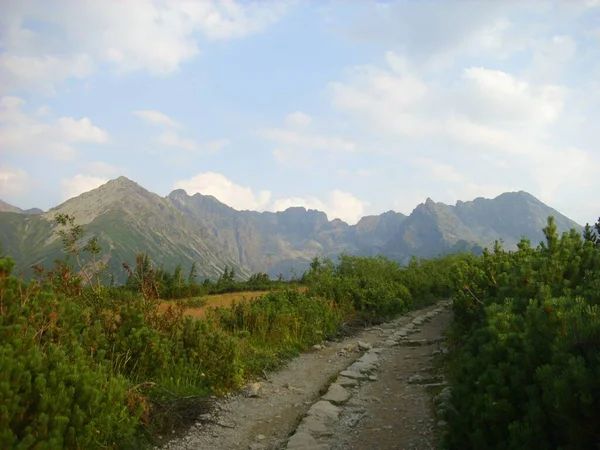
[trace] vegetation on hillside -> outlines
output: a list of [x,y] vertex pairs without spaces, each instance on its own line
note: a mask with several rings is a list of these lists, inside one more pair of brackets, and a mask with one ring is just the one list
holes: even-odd
[[[125,287],[112,287],[110,277],[105,277],[97,239],[82,240],[84,229],[69,215],[58,215],[58,230],[66,255],[49,271],[36,267],[37,278],[27,282],[12,275],[14,262],[9,255],[0,259],[0,448],[136,448],[151,442],[153,435],[187,416],[197,417],[202,410],[207,394],[225,392],[336,333],[342,324],[358,320],[376,321],[392,317],[417,306],[427,288],[429,276],[418,261],[405,270],[387,259],[343,256],[337,265],[330,260],[315,260],[312,268],[301,279],[308,288],[301,292],[296,285],[268,281],[260,274],[243,284],[245,290],[254,282],[257,288],[278,288],[254,301],[245,300],[228,308],[217,308],[208,312],[205,319],[195,319],[185,315],[185,302],[174,302],[164,311],[159,311],[162,294],[176,296],[195,286],[193,269],[183,283],[180,271],[169,274],[155,267],[147,256],[139,255],[134,266],[123,265],[130,279]],[[213,289],[236,289],[233,271],[228,269]]]
[[[479,256],[464,253],[428,260],[413,259],[404,267],[383,257],[340,256],[338,261],[316,257],[307,271],[291,284],[258,274],[245,283],[236,282],[234,269],[227,268],[218,281],[197,284],[194,267],[185,275],[180,268],[171,273],[155,266],[147,255],[139,254],[133,266],[123,265],[129,276],[126,285],[115,288],[104,274],[101,250],[96,239],[81,240],[85,231],[69,216],[60,214],[58,231],[66,254],[49,271],[36,267],[37,277],[29,282],[12,275],[14,261],[6,254],[0,261],[0,448],[139,448],[151,443],[154,435],[203,412],[208,394],[228,392],[322,340],[333,336],[349,325],[377,323],[440,299],[453,297],[455,318],[450,334],[449,377],[452,387],[454,409],[447,414],[446,448],[525,449],[592,449],[599,445],[600,415],[600,222],[581,233],[573,231],[559,235],[552,217],[544,229],[545,241],[535,248],[524,238],[516,251],[505,251],[499,243]],[[260,297],[209,310],[201,320],[185,315],[186,301],[172,301],[165,311],[163,299],[239,290],[270,290]]]

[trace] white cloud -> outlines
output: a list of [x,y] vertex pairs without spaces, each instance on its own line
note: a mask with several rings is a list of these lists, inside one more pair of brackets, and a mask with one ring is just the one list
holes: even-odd
[[385,3],[377,2],[365,2],[349,23],[346,15],[338,15],[343,22],[334,29],[353,40],[372,42],[381,44],[394,51],[404,54],[424,70],[442,70],[452,66],[459,57],[483,55],[494,58],[504,58],[512,49],[522,47],[523,37],[515,32],[513,25],[507,17],[514,10],[535,10],[535,6],[519,4],[525,2],[471,2],[467,9],[462,2],[441,2],[433,7],[427,2],[411,2],[398,1]]
[[203,148],[209,153],[215,153],[226,147],[230,145],[232,143],[227,139],[218,139],[220,140],[211,141],[203,145]]
[[[365,140],[371,137],[384,137],[389,148],[418,162],[419,158],[428,158],[430,180],[480,185],[506,186],[505,177],[510,176],[510,185],[518,185],[540,195],[547,203],[553,200],[558,189],[572,185],[589,185],[594,179],[593,171],[585,170],[598,162],[591,151],[592,141],[576,150],[569,150],[569,141],[556,139],[559,131],[567,132],[566,113],[574,111],[569,89],[551,82],[534,84],[512,73],[477,66],[464,68],[461,75],[443,83],[429,80],[403,59],[388,51],[386,55],[387,68],[364,66],[351,69],[346,80],[330,83],[329,90],[331,105],[336,109],[347,114],[354,129],[362,132]],[[494,179],[482,183],[477,180],[483,172]],[[467,195],[478,190],[474,188],[459,191]],[[454,161],[451,167],[439,161],[448,159]],[[498,167],[503,167],[510,171],[498,171]],[[496,192],[495,188],[483,191]],[[424,156],[421,149],[427,149]]]
[[507,123],[526,123],[527,127],[534,126],[549,125],[557,120],[563,108],[565,93],[565,89],[555,85],[544,85],[535,87],[506,72],[478,67],[472,67],[464,70],[464,76],[468,82],[466,87],[473,110],[468,112],[473,116],[477,116],[479,120],[484,120],[501,125]]
[[93,63],[89,55],[82,54],[65,57],[44,55],[36,56],[23,56],[3,52],[0,56],[0,93],[8,93],[20,88],[31,86],[35,86],[46,94],[53,94],[55,84],[69,77],[82,78],[90,75],[93,71]]
[[182,125],[175,121],[167,115],[158,111],[154,110],[136,110],[133,114],[139,118],[150,124],[169,127],[174,128],[180,128]]
[[349,224],[356,224],[365,214],[365,209],[370,203],[362,201],[350,193],[337,189],[328,193],[327,200],[324,201],[315,197],[299,197],[281,198],[276,200],[270,205],[269,210],[274,211],[282,211],[292,207],[297,207],[301,206],[307,209],[315,209],[326,213],[329,220],[340,219]]
[[455,183],[463,181],[464,179],[463,175],[453,166],[449,164],[440,163],[430,158],[420,158],[419,157],[412,159],[413,163],[424,168],[432,177],[435,181],[443,181],[451,183]]
[[292,127],[303,128],[307,126],[312,122],[312,118],[308,115],[299,111],[297,111],[288,115],[285,120],[286,126]]
[[[3,16],[0,20],[1,44],[4,51],[0,58],[0,90],[11,93],[14,89],[37,87],[50,92],[55,84],[69,78],[81,78],[87,76],[100,67],[105,66],[119,73],[125,73],[143,70],[156,75],[166,75],[178,70],[181,64],[200,54],[198,42],[202,36],[210,40],[222,40],[240,38],[257,33],[279,20],[289,8],[290,2],[268,2],[202,1],[140,0],[124,2],[113,0],[102,1],[88,0],[59,0],[51,3],[28,1],[9,1],[3,5]],[[43,25],[29,28],[25,25],[30,21]]]
[[157,142],[165,146],[178,148],[189,151],[197,151],[199,148],[197,144],[193,140],[189,139],[181,138],[177,132],[171,130],[167,130],[158,135]]
[[351,224],[355,224],[364,214],[365,208],[369,203],[358,199],[350,193],[339,190],[334,190],[329,195],[329,202],[328,207],[325,211],[327,212],[330,219],[335,218],[339,218]]
[[199,174],[189,179],[177,181],[174,185],[174,189],[183,189],[190,195],[197,193],[205,195],[211,195],[227,205],[239,210],[272,211],[281,211],[294,206],[302,206],[308,209],[316,209],[325,212],[330,219],[339,218],[351,224],[356,223],[364,214],[365,209],[369,204],[342,190],[334,190],[329,193],[326,202],[312,196],[306,197],[289,197],[273,199],[270,190],[262,190],[256,193],[249,187],[236,184],[221,174],[209,172]]
[[0,166],[0,199],[6,200],[8,198],[19,195],[25,192],[28,188],[29,180],[27,173],[23,170],[1,165]]
[[63,200],[67,200],[94,189],[108,182],[108,178],[83,174],[78,174],[71,178],[66,178],[61,181]]
[[205,195],[212,195],[220,201],[236,209],[242,210],[244,209],[261,211],[265,209],[269,203],[272,194],[266,189],[255,194],[251,188],[239,185],[234,183],[221,174],[210,172],[199,174],[187,180],[183,180],[177,181],[174,185],[174,189],[183,189],[190,195],[197,193]]
[[155,138],[155,142],[163,146],[185,150],[189,152],[194,152],[201,151],[208,154],[216,153],[231,143],[228,139],[220,139],[199,144],[195,140],[182,137],[179,130],[185,128],[182,124],[174,120],[166,114],[156,110],[137,110],[132,113],[145,122],[164,130]]
[[89,118],[76,119],[69,117],[63,117],[53,120],[42,121],[32,115],[23,112],[24,101],[16,97],[3,97],[0,101],[0,148],[7,152],[20,155],[27,154],[47,155],[57,159],[69,160],[74,158],[77,153],[76,144],[84,144],[88,143],[99,144],[108,142],[109,137],[107,132],[92,124]]
[[267,139],[273,141],[282,146],[336,152],[354,152],[357,146],[352,142],[339,137],[331,137],[318,134],[314,134],[304,133],[292,130],[276,129],[271,128],[262,130],[261,135]]

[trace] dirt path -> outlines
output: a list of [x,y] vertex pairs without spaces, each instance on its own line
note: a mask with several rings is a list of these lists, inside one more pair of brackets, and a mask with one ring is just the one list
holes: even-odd
[[428,341],[432,345],[416,346],[402,346],[392,347],[380,355],[381,364],[379,368],[377,381],[362,384],[360,388],[353,390],[351,400],[345,405],[346,409],[360,411],[361,419],[355,426],[352,422],[341,421],[332,438],[333,444],[330,450],[423,450],[436,448],[437,424],[432,402],[432,393],[441,390],[439,377],[432,359],[432,353],[441,352],[440,347],[436,342],[451,321],[448,312],[433,318],[431,322],[423,325],[420,332],[409,337],[414,343]]
[[[423,316],[437,309],[433,306],[381,326],[365,330],[355,336],[336,342],[326,342],[323,347],[297,357],[278,371],[268,375],[268,380],[253,385],[239,393],[219,402],[215,413],[205,417],[184,436],[166,444],[161,448],[172,450],[248,450],[279,450],[284,448],[341,449],[433,449],[433,422],[429,396],[422,386],[408,385],[406,379],[428,364],[432,347],[397,347],[392,338],[408,325],[411,332],[421,330],[418,339],[438,337],[448,321],[449,313],[445,312],[430,321],[417,326],[411,324],[415,316]],[[357,360],[370,346],[383,347],[372,351],[379,353],[380,368],[377,381],[365,381],[348,390],[352,395],[336,423],[324,435],[325,442],[294,447],[288,439],[297,429],[300,422],[340,373]]]

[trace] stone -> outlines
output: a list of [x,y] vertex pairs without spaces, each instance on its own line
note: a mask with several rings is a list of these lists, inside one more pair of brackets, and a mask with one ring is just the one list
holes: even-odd
[[336,405],[341,405],[345,403],[350,399],[351,395],[346,389],[338,384],[334,383],[330,385],[330,386],[326,394],[322,398],[322,399],[330,402]]
[[358,380],[340,376],[336,379],[336,383],[343,387],[353,387],[358,385]]
[[357,345],[355,344],[349,344],[345,346],[344,349],[345,350],[348,352],[353,352],[357,350]]
[[323,346],[319,344],[316,344],[312,346],[313,350],[318,351],[323,349],[324,348]]
[[425,377],[421,375],[417,374],[412,376],[407,379],[407,383],[412,384],[420,384],[424,382],[425,382]]
[[313,416],[325,421],[335,421],[338,419],[341,409],[328,401],[320,400],[311,407],[307,412],[307,416]]
[[261,396],[263,392],[264,391],[262,386],[261,383],[257,382],[256,383],[252,383],[246,386],[243,391],[245,396],[249,398],[256,398]]
[[249,450],[266,450],[266,448],[264,444],[254,443],[250,443],[248,447]]
[[341,376],[357,380],[364,380],[368,378],[368,376],[358,371],[350,370],[345,370],[340,373]]
[[321,450],[328,449],[330,446],[320,446],[316,439],[310,434],[306,432],[297,432],[289,439],[286,448],[290,450],[303,449],[317,450],[317,449]]
[[357,344],[359,349],[364,351],[366,350],[370,350],[372,347],[372,345],[368,343],[362,341],[358,341],[358,343]]
[[266,439],[266,436],[262,434],[258,434],[260,435],[255,436],[255,440],[257,441],[261,441]]
[[319,437],[330,436],[334,434],[326,425],[323,421],[318,418],[314,416],[308,416],[304,418],[299,426],[297,431],[302,432],[306,432],[310,434],[315,437]]
[[352,364],[352,365],[348,367],[348,370],[355,372],[368,373],[376,369],[376,365],[373,363],[362,361],[357,361]]
[[365,354],[357,360],[360,362],[369,364],[373,364],[377,365],[379,363],[379,359],[377,354],[373,353],[365,353]]
[[372,348],[366,353],[371,354],[381,354],[384,350],[383,348],[379,347],[376,347]]

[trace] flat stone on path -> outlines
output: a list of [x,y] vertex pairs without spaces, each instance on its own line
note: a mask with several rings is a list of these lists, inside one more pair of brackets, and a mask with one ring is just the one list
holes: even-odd
[[338,419],[341,409],[328,401],[320,400],[312,406],[309,410],[307,414],[309,416],[314,416],[321,419],[325,420],[334,421]]
[[328,450],[330,447],[326,444],[319,444],[315,438],[310,434],[306,432],[298,432],[293,435],[289,440],[286,448],[289,450],[298,450],[302,449],[307,450]]
[[306,432],[310,434],[315,437],[321,437],[333,435],[333,431],[326,426],[321,420],[314,416],[306,416],[302,421],[298,428],[297,432]]
[[341,405],[345,403],[350,399],[351,395],[345,388],[338,384],[334,383],[330,385],[330,386],[326,394],[322,398],[323,400],[328,401],[336,405]]
[[351,370],[345,370],[341,372],[340,371],[340,376],[357,380],[365,380],[369,377],[368,376],[357,371]]
[[353,387],[358,385],[358,381],[356,379],[346,378],[348,377],[339,376],[336,381],[335,383],[336,383],[343,387]]

